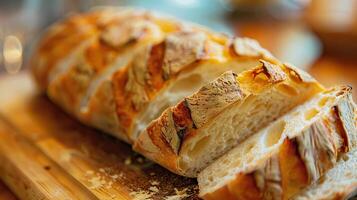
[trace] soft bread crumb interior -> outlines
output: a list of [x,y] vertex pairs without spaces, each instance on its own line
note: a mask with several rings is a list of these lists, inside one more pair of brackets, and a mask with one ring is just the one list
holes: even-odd
[[[282,117],[243,142],[230,151],[203,170],[198,176],[198,180],[200,191],[200,195],[203,196],[207,193],[215,191],[235,178],[236,174],[241,173],[246,173],[253,167],[260,163],[261,163],[270,158],[270,155],[278,151],[281,144],[286,136],[292,137],[301,132],[306,127],[318,120],[320,116],[325,114],[330,111],[330,107],[335,103],[336,99],[333,93],[320,93],[304,104],[297,107]],[[262,120],[256,120],[260,122]]]
[[193,69],[189,69],[184,71],[180,73],[176,80],[172,81],[169,86],[156,96],[156,99],[150,102],[146,109],[138,116],[136,122],[135,120],[133,135],[134,139],[138,137],[140,133],[144,130],[151,121],[159,117],[164,110],[168,107],[172,106],[176,104],[185,97],[191,95],[204,85],[213,80],[226,71],[230,70],[237,73],[256,67],[260,64],[258,60],[232,60],[230,61],[222,61],[224,62],[214,61],[208,62],[201,64]]

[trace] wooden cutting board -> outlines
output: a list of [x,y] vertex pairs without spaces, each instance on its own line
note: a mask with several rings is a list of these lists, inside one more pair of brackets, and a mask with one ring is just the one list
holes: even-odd
[[38,93],[29,73],[25,72],[17,75],[0,77],[0,178],[22,199],[96,199],[105,200],[122,199],[131,200],[166,199],[170,200],[183,199],[198,199],[197,194],[198,190],[196,180],[182,177],[173,174],[161,167],[145,159],[131,150],[130,146],[112,137],[90,128],[84,126],[61,111],[44,96]]

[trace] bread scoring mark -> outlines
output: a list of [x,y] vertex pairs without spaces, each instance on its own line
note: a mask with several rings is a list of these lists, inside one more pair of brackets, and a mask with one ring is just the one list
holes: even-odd
[[187,132],[193,129],[195,129],[197,128],[194,123],[191,116],[191,113],[188,107],[187,108],[187,103],[185,99],[183,102],[182,100],[179,104],[172,108],[173,116],[174,123],[176,132],[180,140],[180,142],[177,151],[177,155],[179,154],[181,147]]
[[290,78],[296,82],[299,82],[312,83],[317,81],[304,71],[290,64],[286,63],[284,63],[284,67],[290,72],[288,74]]
[[72,51],[86,40],[89,40],[97,35],[97,30],[94,21],[100,17],[101,13],[94,12],[89,14],[75,15],[70,17],[66,19],[62,22],[55,25],[50,28],[44,38],[40,42],[37,50],[31,60],[31,65],[35,76],[41,87],[46,88],[48,84],[49,75],[58,63],[73,52]]
[[338,94],[337,92],[336,96],[342,96],[348,94],[346,93],[351,93],[352,89],[352,87],[350,86],[341,86],[339,89]]
[[336,163],[338,153],[339,143],[339,138],[334,127],[334,120],[330,118],[331,119],[322,119],[313,123],[310,127],[302,132],[296,139],[298,146],[299,153],[301,158],[305,164],[307,170],[307,174],[309,178],[309,183],[316,180]]
[[343,152],[347,152],[353,148],[357,146],[357,129],[355,121],[355,117],[356,107],[354,103],[353,105],[353,101],[351,95],[351,87],[345,87],[342,89],[344,93],[341,99],[338,103],[338,104],[333,107],[333,113],[334,117],[336,120],[336,127],[339,134],[343,141],[343,145],[341,145],[341,151]]
[[128,96],[129,94],[125,92],[125,86],[128,80],[128,68],[123,68],[114,73],[113,76],[113,91],[115,99],[116,109],[116,114],[117,112],[119,122],[122,127],[125,127],[125,131],[127,131],[130,126],[131,128],[132,120],[132,116],[135,112],[134,107],[131,102],[126,101],[129,97]]
[[[111,65],[115,60],[121,52],[117,49],[115,49],[105,44],[104,44],[98,40],[96,40],[84,50],[85,63],[89,64],[87,66],[91,68],[96,72],[95,74],[99,73],[104,69]],[[100,52],[102,53],[97,53]]]
[[[155,153],[155,157],[151,158],[154,159],[162,160],[161,164],[173,170],[177,168],[175,160],[176,159],[176,155],[175,151],[172,147],[171,141],[168,139],[167,130],[168,117],[164,117],[154,121],[148,126],[146,130],[149,137],[153,145],[154,145],[160,150],[156,152]],[[142,149],[143,145],[142,147],[139,143],[138,148],[138,149],[146,150],[146,148]]]
[[191,64],[200,59],[200,58],[204,52],[205,44],[207,37],[204,33],[200,32],[184,31],[180,31],[167,36],[165,42],[165,50],[162,68],[163,68],[164,79],[169,79],[173,75],[175,75],[182,70],[188,65]]
[[148,77],[147,83],[149,87],[151,92],[149,93],[153,93],[161,89],[165,82],[163,70],[162,68],[165,50],[165,44],[166,43],[162,42],[160,43],[152,46],[150,53],[150,54],[147,65],[149,78]]
[[260,60],[261,64],[262,62],[262,67],[255,71],[253,76],[256,77],[258,74],[263,73],[268,76],[269,80],[268,81],[272,83],[276,83],[281,82],[287,79],[286,75],[282,69],[277,65],[271,63],[264,60]]
[[159,34],[160,29],[157,25],[152,22],[148,20],[143,16],[141,16],[134,19],[131,18],[124,21],[120,21],[119,23],[115,23],[108,25],[104,27],[100,36],[100,40],[107,45],[116,48],[122,48],[129,45],[134,44],[138,42],[148,36],[153,35]]
[[170,108],[168,108],[162,115],[159,120],[162,125],[161,128],[161,132],[168,144],[169,144],[169,148],[177,155],[181,144],[181,141],[178,135],[177,134],[175,127],[175,123],[173,118],[173,114]]
[[239,100],[244,99],[245,95],[239,84],[237,80],[237,76],[233,71],[228,71],[223,74],[219,77],[210,83],[204,86],[196,93],[186,98],[187,107],[190,111],[192,119],[196,127],[200,128],[224,109],[231,104]]
[[343,145],[341,145],[341,151],[346,152],[350,151],[349,150],[349,138],[348,134],[344,128],[343,125],[343,123],[340,116],[338,107],[336,106],[333,107],[333,112],[332,112],[336,121],[336,126],[339,131],[341,137],[343,142]]
[[273,56],[266,50],[261,47],[257,41],[249,38],[233,38],[231,42],[230,48],[230,54],[234,56],[243,57],[263,58],[273,58]]
[[281,175],[280,173],[279,160],[277,155],[274,155],[274,156],[268,159],[265,164],[262,168],[255,170],[254,175],[255,181],[257,186],[262,194],[263,199],[281,199],[283,191],[282,190]]
[[126,100],[131,102],[133,106],[135,111],[138,112],[142,110],[149,103],[150,97],[147,93],[147,88],[146,90],[148,73],[147,68],[147,62],[149,55],[150,49],[152,48],[143,48],[141,51],[137,52],[136,57],[141,59],[136,59],[132,60],[131,66],[129,66],[128,73],[128,80],[125,86],[125,89],[126,93],[130,94],[129,98]]
[[262,194],[259,189],[256,182],[254,175],[254,171],[246,174],[245,173],[241,173],[237,174],[234,180],[228,183],[227,187],[229,192],[234,196],[238,197],[240,197],[236,199],[262,199]]
[[298,149],[298,145],[295,138],[290,139],[286,138],[280,148],[279,153],[279,166],[281,170],[282,185],[283,191],[283,199],[287,199],[297,192],[302,188],[309,184],[309,181],[306,167],[303,161],[300,156]]

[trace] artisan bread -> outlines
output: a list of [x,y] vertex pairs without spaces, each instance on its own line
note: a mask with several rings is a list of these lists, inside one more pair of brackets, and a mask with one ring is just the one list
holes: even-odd
[[357,149],[355,149],[350,152],[345,154],[340,158],[335,167],[331,169],[327,172],[314,183],[306,188],[301,192],[291,198],[293,200],[339,200],[348,199],[353,196],[357,194]]
[[34,76],[41,88],[45,90],[51,99],[69,113],[75,116],[83,122],[113,135],[129,143],[133,143],[139,134],[149,122],[159,116],[166,107],[174,105],[185,96],[191,94],[204,84],[212,80],[225,71],[230,70],[238,72],[255,67],[259,64],[259,59],[275,60],[268,51],[262,49],[256,41],[245,38],[232,38],[222,34],[218,34],[199,26],[180,21],[143,10],[123,8],[106,8],[92,11],[88,13],[72,16],[49,29],[40,42],[31,63]]
[[355,117],[356,106],[352,99],[351,88],[342,86],[318,94],[313,98],[277,120],[240,144],[206,168],[198,176],[198,182],[200,190],[200,196],[204,199],[288,199],[319,178],[335,165],[339,157],[357,146],[357,131]]
[[186,97],[176,105],[167,109],[142,132],[134,144],[134,150],[142,154],[173,172],[184,176],[195,177],[197,173],[218,157],[257,131],[296,106],[304,102],[322,90],[321,86],[307,74],[291,66],[278,63],[273,63],[261,60],[260,66],[237,75],[230,71],[225,73],[193,94]]

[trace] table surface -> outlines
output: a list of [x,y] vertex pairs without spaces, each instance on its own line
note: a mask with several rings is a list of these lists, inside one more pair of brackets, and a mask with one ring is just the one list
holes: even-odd
[[0,200],[15,200],[17,199],[14,194],[10,191],[6,185],[0,180]]
[[[323,84],[327,86],[331,86],[339,84],[349,84],[354,88],[353,91],[355,102],[357,99],[357,55],[350,57],[346,57],[322,53],[322,55],[314,61],[311,67],[307,70],[318,80]],[[286,30],[290,29],[292,25],[280,24],[274,24],[274,28],[271,28],[271,24],[265,22],[263,23],[256,22],[252,23],[246,23],[238,24],[237,26],[239,30],[238,35],[243,36],[254,38],[260,42],[262,46],[270,50],[274,54],[278,57],[279,51],[281,54],[281,49],[277,49],[280,47],[279,43],[286,42],[282,38],[287,31]],[[0,200],[12,200],[16,199],[13,193],[0,181]]]

